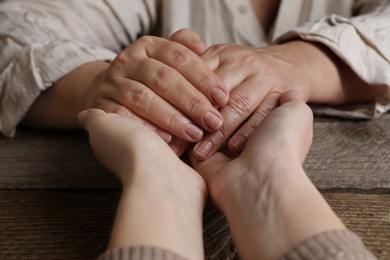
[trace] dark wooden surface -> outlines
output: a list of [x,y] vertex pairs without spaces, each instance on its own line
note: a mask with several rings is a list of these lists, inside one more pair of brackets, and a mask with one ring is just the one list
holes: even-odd
[[[103,251],[107,242],[120,191],[118,181],[94,159],[85,135],[82,131],[71,132],[53,131],[45,132],[22,128],[15,139],[0,139],[0,259],[93,259]],[[314,143],[305,164],[305,169],[310,177],[336,212],[348,227],[360,235],[368,247],[381,259],[390,259],[390,115],[386,115],[381,118],[369,121],[341,121],[330,119],[320,119],[315,122]],[[211,206],[206,209],[204,216],[205,246],[207,259],[237,259],[237,254],[231,240],[226,220],[217,210]]]

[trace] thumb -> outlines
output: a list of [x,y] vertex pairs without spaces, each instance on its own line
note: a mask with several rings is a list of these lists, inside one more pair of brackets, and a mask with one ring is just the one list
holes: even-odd
[[192,151],[188,151],[189,155],[190,161],[193,167],[205,180],[207,183],[209,178],[212,174],[231,161],[231,159],[223,153],[219,152],[215,154],[209,158],[205,160],[197,160]]
[[106,112],[100,109],[86,109],[88,110],[81,111],[78,115],[78,121],[82,127],[87,129],[88,131],[88,126],[92,120],[98,116],[106,113]]

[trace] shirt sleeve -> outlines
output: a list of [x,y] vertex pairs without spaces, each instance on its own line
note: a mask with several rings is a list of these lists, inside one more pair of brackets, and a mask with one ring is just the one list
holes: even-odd
[[348,230],[336,230],[322,233],[305,240],[283,256],[280,260],[293,260],[316,259],[333,259],[356,260],[373,260],[378,259],[368,250],[367,250],[362,240],[354,233]]
[[[316,21],[306,23],[282,35],[275,40],[276,43],[287,41],[298,37],[304,40],[318,42],[325,45],[329,48],[342,60],[364,81],[372,85],[385,85],[390,86],[390,44],[390,1],[386,0],[377,0],[373,1],[361,0],[355,1],[354,10],[354,15],[350,18],[334,14],[326,16]],[[390,110],[390,90],[388,93],[377,100],[376,104],[364,104],[358,109],[348,106],[333,108],[318,107],[319,114],[335,114],[338,116],[357,118],[371,118]]]
[[117,52],[130,41],[120,21],[106,1],[90,0],[69,0],[65,1],[59,0],[46,1],[42,0],[12,0],[14,1],[0,1],[0,133],[11,138],[14,134],[16,126],[23,118],[30,107],[40,94],[68,73],[83,64],[96,60],[111,60],[115,58]]

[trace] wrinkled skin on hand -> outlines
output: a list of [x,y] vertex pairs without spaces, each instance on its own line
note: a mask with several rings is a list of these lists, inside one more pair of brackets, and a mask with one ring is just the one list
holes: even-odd
[[[221,152],[217,152],[206,160],[197,160],[191,153],[191,160],[196,171],[200,173],[207,183],[211,197],[218,207],[225,212],[226,208],[229,207],[230,199],[234,197],[242,197],[242,199],[248,199],[253,197],[253,194],[269,189],[272,183],[284,176],[276,176],[272,174],[273,167],[278,166],[297,167],[301,167],[306,157],[312,143],[313,125],[313,116],[311,110],[305,103],[302,93],[297,91],[290,91],[281,96],[281,105],[272,111],[253,132],[241,154],[238,157],[232,158]],[[246,197],[247,192],[252,195]],[[288,174],[288,172],[283,172],[283,174]]]
[[309,84],[302,70],[293,63],[288,55],[290,49],[283,45],[264,48],[255,48],[237,45],[216,45],[209,48],[201,57],[221,79],[230,91],[230,98],[228,104],[220,109],[220,111],[224,119],[224,123],[221,129],[214,133],[210,134],[194,147],[195,155],[198,159],[204,159],[215,153],[229,138],[228,147],[231,151],[240,152],[244,147],[249,137],[260,124],[267,115],[279,105],[279,100],[281,95],[291,90],[299,90],[303,95],[306,102],[310,94]]
[[[219,77],[200,59],[199,54],[204,51],[203,44],[197,39],[197,34],[193,33],[183,41],[183,44],[169,40],[151,36],[142,37],[121,52],[105,71],[100,74],[96,86],[89,94],[88,107],[102,109],[107,112],[115,113],[138,121],[156,131],[166,142],[171,143],[173,135],[187,142],[198,142],[204,135],[204,131],[215,132],[222,126],[223,119],[217,108],[227,104],[229,94]],[[181,153],[184,142],[176,138],[176,152]],[[175,140],[171,146],[175,149]]]

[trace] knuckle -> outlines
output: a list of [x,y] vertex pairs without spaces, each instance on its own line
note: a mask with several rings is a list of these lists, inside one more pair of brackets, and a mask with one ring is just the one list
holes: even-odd
[[152,92],[147,89],[139,89],[133,93],[130,94],[130,98],[131,104],[137,107],[145,109],[145,108],[149,107],[151,102],[152,102],[153,97]]
[[180,48],[182,49],[175,49],[173,52],[173,61],[175,64],[182,65],[186,64],[191,61],[194,57],[194,55],[190,50],[183,48],[184,49]]
[[169,128],[173,129],[178,128],[176,127],[180,124],[178,124],[181,120],[182,116],[180,112],[175,112],[174,114],[169,117],[168,126]]
[[166,90],[173,86],[176,81],[178,80],[178,76],[172,68],[168,67],[162,67],[164,68],[159,68],[155,73],[154,82],[156,87],[162,90]]
[[230,107],[239,115],[251,113],[252,101],[247,95],[234,95],[236,96],[231,96],[230,101]]
[[242,134],[247,138],[251,137],[250,136],[256,129],[259,125],[259,123],[255,123],[245,126],[245,128],[243,130]]
[[122,51],[124,52],[119,53],[115,58],[113,62],[116,64],[122,65],[129,64],[130,60],[130,58],[127,52],[126,51]]
[[241,53],[238,58],[240,63],[247,64],[251,64],[255,63],[257,59],[253,54],[254,53],[250,53],[245,51],[246,52]]
[[208,86],[213,87],[216,85],[215,80],[215,74],[211,71],[204,71],[200,73],[200,78],[195,87],[198,89],[199,89],[203,86]]
[[270,106],[259,106],[255,111],[254,113],[260,116],[261,117],[265,118],[266,117],[273,111],[274,107]]
[[153,42],[155,38],[156,37],[145,35],[147,36],[141,36],[141,37],[137,39],[137,43],[145,45],[147,45]]
[[201,96],[195,95],[197,96],[192,97],[189,102],[189,110],[191,114],[195,114],[199,111],[202,110],[201,108],[206,106],[208,104],[208,100],[205,98]]

